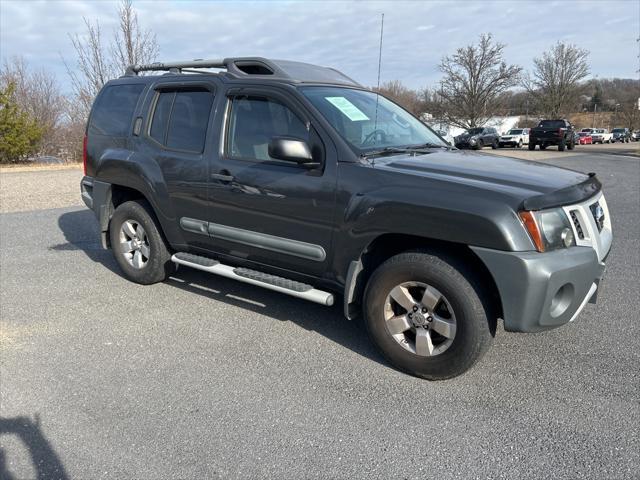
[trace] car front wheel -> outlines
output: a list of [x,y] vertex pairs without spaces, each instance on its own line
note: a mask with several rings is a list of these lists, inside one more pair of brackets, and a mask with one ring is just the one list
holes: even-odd
[[441,380],[460,375],[476,363],[490,345],[494,331],[487,311],[481,299],[480,283],[467,273],[463,264],[435,253],[419,252],[406,252],[390,258],[376,269],[368,282],[365,294],[365,324],[370,337],[390,363],[399,369],[412,375],[431,380]]

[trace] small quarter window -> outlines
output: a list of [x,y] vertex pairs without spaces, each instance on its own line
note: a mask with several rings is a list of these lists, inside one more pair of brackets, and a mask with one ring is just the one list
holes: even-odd
[[131,124],[134,111],[140,95],[144,88],[144,84],[124,84],[107,86],[102,92],[98,98],[94,106],[89,125],[89,133],[100,135],[121,137],[130,135],[129,129]]
[[160,93],[156,103],[150,131],[150,136],[155,139],[158,143],[165,144],[166,132],[169,116],[175,95],[175,92],[163,92]]

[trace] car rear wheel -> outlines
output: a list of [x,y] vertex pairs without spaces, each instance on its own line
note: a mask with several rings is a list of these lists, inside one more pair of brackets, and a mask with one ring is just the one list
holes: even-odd
[[150,207],[146,201],[129,201],[118,206],[111,219],[109,229],[111,246],[117,262],[127,279],[140,284],[152,284],[164,280],[175,268],[171,256],[154,218]]
[[558,150],[560,151],[564,151],[565,149],[565,141],[563,140],[559,142],[558,146]]
[[493,150],[498,148],[498,141],[496,140],[494,140],[491,146]]
[[519,140],[518,145],[517,143],[517,148],[520,149],[522,148],[523,144],[522,140]]
[[530,143],[528,145],[528,149],[531,150],[535,150],[535,148],[536,144],[530,141]]
[[407,252],[392,257],[374,271],[367,285],[365,296],[365,323],[369,336],[389,362],[399,369],[413,375],[430,380],[441,380],[460,375],[476,363],[491,344],[493,330],[489,316],[480,296],[480,283],[467,273],[463,264],[436,253],[418,252]]

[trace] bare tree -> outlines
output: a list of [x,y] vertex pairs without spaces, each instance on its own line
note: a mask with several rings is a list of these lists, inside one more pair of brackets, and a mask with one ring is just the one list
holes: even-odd
[[110,79],[116,77],[116,72],[113,60],[108,55],[108,51],[105,46],[101,28],[97,19],[94,23],[83,17],[87,32],[82,36],[75,34],[69,36],[77,56],[74,70],[65,60],[65,64],[73,88],[76,100],[82,107],[82,114],[86,119],[90,110],[93,100],[104,84]]
[[42,69],[32,70],[24,58],[17,56],[5,60],[0,70],[0,85],[5,86],[11,83],[15,85],[14,98],[20,110],[26,112],[31,119],[37,124],[42,133],[37,149],[40,154],[57,155],[56,136],[56,130],[64,120],[65,110],[65,100],[55,77],[52,73]]
[[115,33],[113,42],[111,46],[112,57],[119,71],[124,72],[127,66],[134,64],[143,64],[152,62],[158,57],[159,49],[155,34],[149,30],[142,30],[139,26],[137,13],[133,8],[131,0],[123,0],[119,9],[118,13],[120,21],[118,29]]
[[550,118],[559,118],[575,108],[582,89],[581,82],[589,73],[589,66],[587,60],[589,52],[572,45],[559,42],[540,57],[535,58],[533,72],[524,79],[523,84],[534,100],[540,113]]
[[418,116],[424,112],[424,103],[419,92],[407,87],[398,80],[384,82],[377,90],[377,91],[390,98],[414,114]]
[[104,84],[109,80],[122,74],[128,65],[136,63],[149,63],[156,59],[158,54],[158,46],[155,35],[149,30],[143,30],[139,25],[137,14],[133,8],[131,0],[123,0],[118,10],[119,23],[110,42],[106,42],[98,20],[93,23],[84,17],[86,30],[85,34],[81,36],[77,34],[69,35],[72,44],[76,53],[75,69],[65,62],[72,85],[76,99],[82,107],[79,111],[87,118],[93,100]]
[[448,123],[464,128],[471,128],[484,125],[490,118],[499,112],[499,95],[519,82],[521,71],[521,67],[514,65],[507,65],[503,58],[504,44],[494,42],[491,34],[482,34],[477,45],[470,45],[460,48],[451,56],[446,56],[441,60],[440,69],[444,74],[444,78],[440,82],[439,94],[441,98],[442,116]]

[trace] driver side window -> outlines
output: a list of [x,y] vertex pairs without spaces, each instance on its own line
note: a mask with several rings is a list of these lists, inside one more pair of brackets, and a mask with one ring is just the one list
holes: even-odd
[[278,161],[268,156],[268,146],[272,138],[278,136],[291,137],[309,143],[309,132],[305,123],[284,104],[274,99],[262,96],[244,95],[232,97],[226,146],[226,154],[231,158],[256,161]]

